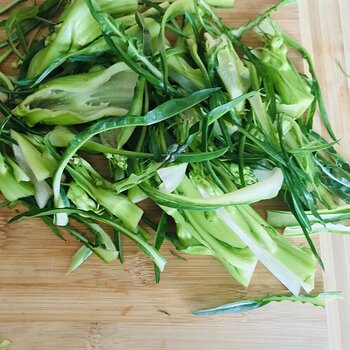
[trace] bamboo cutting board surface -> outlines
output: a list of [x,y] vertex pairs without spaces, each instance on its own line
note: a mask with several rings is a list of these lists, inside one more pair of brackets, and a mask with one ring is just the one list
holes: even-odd
[[[333,349],[350,349],[346,344],[348,305],[344,302],[332,304],[325,310],[307,305],[293,304],[275,304],[246,314],[231,316],[197,317],[190,315],[191,310],[270,293],[281,293],[285,289],[263,267],[259,266],[248,291],[236,284],[217,262],[207,257],[186,256],[187,261],[180,260],[172,255],[168,244],[162,248],[162,252],[169,261],[159,286],[155,286],[152,265],[135,247],[126,243],[125,264],[104,265],[92,256],[77,272],[67,276],[66,272],[71,257],[79,245],[69,236],[66,242],[59,240],[38,220],[30,220],[8,225],[7,220],[16,213],[14,209],[0,209],[0,337],[12,340],[10,350],[32,350],[144,349],[191,350],[228,349],[232,350],[249,349],[329,349],[329,338]],[[318,73],[325,90],[332,120],[338,137],[343,137],[342,153],[346,155],[350,141],[347,113],[350,105],[349,81],[339,71],[335,63],[336,58],[350,72],[350,45],[342,39],[349,38],[350,28],[344,17],[350,10],[349,0],[305,0],[305,4],[289,6],[281,10],[275,17],[287,32],[303,42],[314,54]],[[330,290],[340,289],[348,291],[349,270],[344,268],[347,254],[344,246],[349,244],[348,238],[321,238],[322,253],[327,267],[326,276],[326,287]],[[238,0],[235,9],[221,13],[228,24],[239,25],[277,1],[271,0]],[[322,276],[318,273],[316,290],[322,290]],[[273,202],[260,204],[260,210],[273,206]],[[327,314],[329,321],[330,337],[327,332]]]

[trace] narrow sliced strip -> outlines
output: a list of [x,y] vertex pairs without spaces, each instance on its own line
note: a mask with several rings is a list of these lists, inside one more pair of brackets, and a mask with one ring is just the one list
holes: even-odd
[[290,294],[282,295],[271,295],[261,298],[254,299],[250,300],[243,300],[231,303],[226,304],[216,307],[208,309],[193,311],[192,314],[196,315],[205,316],[219,314],[235,314],[244,312],[259,308],[268,304],[272,302],[280,302],[285,301],[294,302],[309,303],[315,306],[321,307],[325,307],[327,300],[341,299],[343,296],[342,292],[335,291],[333,292],[324,292],[317,294],[310,294],[295,296]]
[[[324,225],[319,223],[316,223],[311,226],[311,229],[310,234],[314,235],[317,234],[350,234],[350,226],[348,226],[341,224],[325,223]],[[287,237],[302,237],[304,236],[302,228],[299,226],[289,226],[291,227],[286,227],[283,232],[284,236]]]
[[282,171],[278,168],[274,168],[270,177],[257,183],[229,193],[220,196],[207,198],[191,198],[181,195],[164,193],[146,184],[142,184],[140,187],[149,197],[159,204],[174,208],[198,210],[208,209],[214,209],[226,206],[249,204],[263,200],[273,198],[277,195],[283,184],[283,176]]
[[[267,213],[267,222],[274,227],[298,226],[299,224],[292,212],[288,211],[269,210]],[[329,210],[327,209],[322,209],[318,211],[324,223],[337,222],[350,219],[350,205],[344,205],[334,209]],[[315,223],[319,221],[310,211],[306,212],[306,213],[311,223]]]

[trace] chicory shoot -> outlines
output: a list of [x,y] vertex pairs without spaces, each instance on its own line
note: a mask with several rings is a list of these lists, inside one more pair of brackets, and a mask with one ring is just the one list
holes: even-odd
[[[135,0],[72,0],[66,8],[59,0],[46,0],[41,5],[21,4],[23,0],[14,0],[0,10],[5,12],[3,23],[7,37],[0,42],[0,63],[12,54],[12,64],[19,68],[16,77],[0,73],[0,184],[0,191],[8,204],[22,203],[29,209],[10,221],[39,216],[58,237],[65,231],[81,243],[71,262],[68,272],[73,272],[94,253],[105,263],[124,262],[121,235],[132,241],[153,261],[156,284],[166,264],[162,251],[163,241],[168,240],[182,253],[206,255],[217,260],[237,282],[248,288],[259,260],[292,294],[248,300],[200,311],[194,314],[236,313],[263,306],[273,301],[300,301],[320,305],[338,293],[299,295],[302,290],[310,294],[313,288],[317,261],[324,266],[311,237],[317,233],[349,233],[350,206],[350,165],[334,148],[338,141],[332,130],[313,65],[307,51],[271,20],[270,13],[296,0],[283,0],[239,28],[229,28],[218,16],[215,8],[233,7],[234,0],[177,0],[160,4],[146,0],[139,3]],[[290,211],[270,211],[265,221],[249,204],[280,196]],[[329,142],[312,130],[317,105],[332,141]],[[138,204],[147,198],[160,207],[162,214],[157,223]],[[300,73],[289,57],[290,49],[296,50],[309,66],[308,74]],[[260,36],[260,43],[252,47],[242,40],[242,36]],[[300,246],[288,240],[288,236],[305,236],[306,242]],[[41,36],[29,35],[42,28],[48,29]],[[144,230],[144,223],[156,231],[153,235]],[[284,236],[277,231],[276,227],[286,227]],[[62,14],[57,20],[54,16],[60,9]],[[171,221],[175,222],[176,230],[171,230]],[[346,203],[338,207],[339,200]]]

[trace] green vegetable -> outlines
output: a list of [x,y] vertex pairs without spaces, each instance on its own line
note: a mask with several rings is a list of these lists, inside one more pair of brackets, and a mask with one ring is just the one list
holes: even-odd
[[[180,212],[168,209],[167,214],[173,217],[178,228],[182,226],[182,236],[179,236],[180,242],[186,246],[191,245],[198,245],[197,241],[202,245],[211,250],[213,255],[228,269],[227,265],[231,266],[230,273],[241,283],[247,287],[256,264],[256,256],[289,290],[298,295],[301,287],[310,292],[313,288],[313,278],[315,270],[315,260],[308,250],[295,247],[276,232],[272,227],[268,226],[253,209],[246,205],[241,205],[236,207],[221,208],[214,212],[184,210]],[[218,186],[209,180],[208,174],[203,175],[203,168],[190,173],[190,178],[184,178],[177,190],[193,200],[202,197],[202,201],[222,193]],[[221,171],[220,178],[227,188],[235,188],[228,175]],[[188,242],[188,237],[197,240]],[[187,232],[185,242],[183,232]],[[230,257],[233,252],[234,256]]]
[[11,129],[11,135],[13,139],[17,142],[26,162],[33,173],[37,181],[42,181],[52,176],[52,174],[57,164],[54,158],[53,158],[46,152],[42,152],[35,147],[24,135],[18,133]]
[[[344,205],[331,210],[325,209],[318,210],[323,222],[319,223],[317,218],[310,213],[308,213],[308,217],[311,223],[311,234],[329,233],[336,234],[350,234],[350,228],[347,224],[337,223],[343,221],[347,222],[350,218],[350,208],[348,205]],[[298,224],[291,212],[283,211],[267,211],[267,221],[275,227],[285,227],[284,231],[284,235],[288,237],[297,237],[302,236],[302,228]]]
[[0,152],[0,191],[8,201],[12,202],[22,198],[34,195],[34,190],[31,184],[26,181],[21,181],[17,179],[12,168],[8,161],[7,162],[5,158]]
[[41,86],[39,90],[26,98],[13,110],[13,114],[19,117],[25,118],[26,123],[31,126],[40,123],[51,125],[68,125],[85,123],[108,116],[123,116],[127,114],[132,102],[133,93],[137,80],[137,75],[130,70],[124,63],[117,63],[110,67],[96,72],[86,73],[57,78]]
[[[46,38],[46,47],[38,52],[32,59],[27,74],[27,78],[30,79],[34,78],[40,74],[57,58],[79,50],[92,42],[102,34],[99,26],[91,15],[89,9],[84,0],[73,0],[66,8],[58,20],[60,24],[56,26],[56,30]],[[99,0],[98,2],[102,10],[114,16],[120,17],[120,16],[135,12],[137,8],[137,0],[121,0],[117,2],[113,2],[109,0]]]
[[[120,194],[114,190],[112,184],[107,181],[108,180],[103,179],[99,173],[95,171],[90,164],[82,159],[75,159],[74,164],[69,170],[70,174],[83,190],[101,206],[116,217],[122,221],[126,228],[133,232],[137,232],[138,224],[143,214],[143,211],[125,196]],[[80,205],[88,209],[94,208],[93,202],[84,196],[79,198]],[[71,197],[74,196],[71,192]],[[76,202],[79,199],[75,198]]]
[[298,295],[300,296],[291,295],[270,295],[266,297],[249,300],[244,300],[231,303],[220,306],[214,308],[195,311],[191,312],[195,315],[203,315],[201,316],[220,314],[231,314],[240,313],[252,310],[258,308],[262,307],[272,302],[276,302],[287,301],[294,302],[309,303],[315,306],[325,307],[327,300],[330,300],[342,298],[342,292],[323,292],[315,295],[314,294]]
[[[122,149],[117,149],[111,146],[101,144],[100,142],[92,141],[88,141],[81,146],[81,150],[87,151],[91,153],[95,153],[114,154],[124,156],[128,158],[147,159],[154,159],[154,155],[151,153],[130,151]],[[177,160],[182,163],[206,161],[222,157],[228,151],[228,147],[207,153],[209,152],[199,152],[183,153],[178,155]],[[56,147],[67,147],[76,135],[72,130],[61,126],[56,126],[49,134],[50,143]],[[132,127],[126,127],[120,130],[130,129]],[[166,158],[166,153],[161,156]]]
[[74,182],[70,184],[69,189],[67,193],[67,198],[71,200],[76,206],[79,209],[87,211],[97,211],[98,207],[98,206],[94,200],[90,197],[89,196],[83,188],[76,183],[75,184]]
[[[98,215],[94,213],[88,212],[73,208],[63,208],[49,209],[45,208],[26,212],[18,215],[10,220],[9,222],[15,222],[22,219],[32,217],[45,217],[49,215],[56,215],[59,213],[69,213],[74,215],[78,215],[82,217],[88,215],[90,219],[95,220],[108,225],[113,228],[119,231],[131,240],[151,258],[157,265],[161,271],[163,271],[166,261],[164,257],[160,255],[158,251],[148,244],[143,238],[138,235],[133,233],[126,228],[115,221],[110,219],[104,215]],[[70,230],[69,233],[76,235],[78,239],[84,243],[88,244],[87,240],[77,231]]]
[[[231,99],[234,99],[243,95],[247,92],[250,86],[250,75],[249,70],[243,63],[235,51],[232,44],[225,35],[222,35],[217,38],[213,38],[208,32],[205,37],[206,41],[206,49],[208,58],[208,61],[215,61],[212,63],[216,68],[217,73]],[[242,113],[245,107],[243,102],[235,107],[236,111]]]
[[177,194],[167,194],[160,191],[145,184],[141,185],[141,189],[158,204],[175,208],[198,209],[215,209],[220,207],[237,205],[250,204],[261,200],[273,198],[276,196],[281,188],[283,180],[283,176],[280,169],[274,168],[270,177],[264,180],[259,183],[253,184],[247,187],[210,198],[203,198],[199,199],[191,196],[188,197]]
[[[52,190],[46,181],[47,177],[51,177],[52,171],[57,165],[54,158],[44,150],[39,150],[22,135],[18,134],[17,133],[16,138],[21,146],[13,145],[12,148],[17,163],[11,168],[16,169],[14,177],[20,177],[26,181],[30,180],[35,190],[34,195],[36,201],[39,208],[44,208],[48,202],[52,195]],[[38,166],[36,169],[35,165]]]
[[[8,76],[0,72],[0,111],[4,118],[0,120],[0,191],[9,205],[19,200],[29,211],[17,216],[10,222],[29,217],[40,217],[59,238],[64,230],[82,244],[71,260],[69,272],[75,271],[92,253],[105,263],[124,262],[122,235],[134,242],[154,263],[155,282],[159,283],[166,261],[159,251],[167,238],[181,253],[206,255],[215,259],[242,285],[248,287],[259,260],[294,295],[272,296],[227,305],[201,313],[234,312],[260,307],[272,301],[289,300],[322,304],[325,298],[337,294],[299,295],[302,290],[309,292],[313,289],[317,260],[322,268],[323,263],[312,240],[312,234],[330,232],[348,234],[350,214],[350,165],[334,148],[338,141],[331,128],[316,75],[309,54],[269,18],[271,12],[296,0],[283,0],[239,28],[228,28],[212,7],[231,7],[233,0],[177,0],[160,4],[146,0],[139,4],[134,0],[72,0],[66,7],[58,0],[44,0],[43,4],[14,8],[2,21],[7,37],[0,41],[0,65],[11,53],[16,56],[11,65],[18,68],[18,75]],[[266,222],[249,204],[273,198],[280,194],[290,212],[270,211]],[[332,142],[327,141],[311,129],[317,105]],[[289,50],[296,50],[309,66],[309,74],[302,74],[289,59]],[[137,204],[146,198],[160,207],[160,217],[151,216]],[[298,246],[286,237],[304,235],[309,247]],[[241,38],[260,36],[260,43],[250,46]],[[285,227],[284,237],[274,227]],[[169,219],[175,222],[176,230],[171,230]],[[62,14],[57,21],[54,16],[62,9]],[[12,8],[15,2],[0,10]]]
[[[322,234],[326,233],[333,234],[349,234],[350,232],[350,227],[346,225],[340,224],[327,223],[323,224],[318,224],[316,223],[311,225],[311,230],[310,234],[314,235],[315,234]],[[301,237],[304,235],[300,226],[289,226],[291,227],[286,227],[283,232],[284,236],[287,237]]]
[[82,263],[88,259],[88,258],[93,252],[92,250],[85,246],[81,246],[77,251],[72,258],[69,268],[68,273],[70,273],[76,270]]
[[[269,210],[267,213],[267,220],[272,226],[276,227],[297,226],[298,222],[293,215],[293,213],[286,211]],[[332,223],[350,219],[350,205],[343,205],[331,210],[327,209],[320,209],[318,212],[322,219],[324,223]],[[311,212],[307,212],[308,217],[311,223],[317,223],[320,218],[313,216]]]
[[[154,243],[154,247],[159,251],[164,241],[166,236],[167,226],[167,216],[165,212],[164,212],[161,217],[156,231],[156,235]],[[156,283],[160,283],[160,272],[159,267],[155,264],[154,263],[155,279]]]
[[207,88],[206,83],[203,78],[201,71],[190,66],[188,62],[185,58],[180,55],[173,54],[167,57],[167,62],[169,70],[169,77],[177,83],[187,91],[192,92],[197,90]]
[[213,93],[218,90],[214,88],[215,89],[207,89],[193,94],[186,98],[170,100],[152,110],[142,117],[128,117],[117,119],[113,118],[104,120],[99,123],[94,124],[80,135],[76,136],[67,149],[64,156],[62,158],[54,177],[53,186],[56,201],[56,205],[60,206],[64,203],[61,202],[60,185],[62,174],[71,157],[89,140],[94,136],[104,131],[112,130],[128,126],[145,126],[157,123],[172,117],[186,110],[204,100]]
[[269,22],[263,22],[258,27],[258,34],[261,29],[266,37],[265,46],[261,53],[261,61],[268,73],[275,90],[281,99],[281,102],[277,104],[277,108],[278,112],[285,113],[294,118],[299,118],[306,111],[313,101],[314,97],[311,93],[306,81],[302,78],[295,68],[288,59],[287,55],[288,49],[283,37],[280,33],[271,26],[267,26]]

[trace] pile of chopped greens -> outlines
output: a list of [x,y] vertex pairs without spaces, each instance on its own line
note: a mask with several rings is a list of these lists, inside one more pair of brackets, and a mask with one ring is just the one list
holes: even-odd
[[[39,5],[30,6],[17,0],[0,9],[6,16],[0,23],[7,36],[0,43],[2,64],[10,62],[17,73],[12,76],[0,72],[0,189],[4,199],[3,205],[13,206],[20,202],[29,210],[14,217],[11,222],[38,216],[60,238],[64,230],[81,242],[81,247],[73,257],[69,271],[75,270],[93,253],[106,263],[123,260],[122,235],[134,242],[154,263],[156,283],[167,262],[159,250],[166,238],[180,251],[189,254],[209,255],[218,260],[231,276],[247,288],[259,260],[292,294],[264,298],[228,305],[201,313],[238,312],[262,306],[272,301],[291,300],[323,305],[322,300],[339,294],[299,295],[302,291],[309,293],[313,290],[316,266],[323,263],[311,239],[312,234],[327,232],[350,233],[350,227],[341,222],[350,218],[350,166],[333,147],[338,141],[332,131],[310,56],[303,48],[269,18],[272,12],[295,0],[284,0],[239,28],[228,28],[218,16],[215,8],[233,7],[233,0],[180,0],[158,3],[147,0],[71,0],[68,4],[59,0],[46,0]],[[279,195],[290,211],[270,211],[266,221],[250,205]],[[157,223],[138,204],[146,199],[153,201],[163,213]],[[309,67],[307,74],[300,73],[288,57],[290,50],[296,50]],[[317,108],[329,135],[326,140],[311,128]],[[294,244],[286,236],[305,236],[304,247]],[[253,36],[259,39],[254,47],[248,46],[245,39]],[[276,230],[286,226],[284,236]],[[152,228],[156,235],[149,235],[147,228]]]

